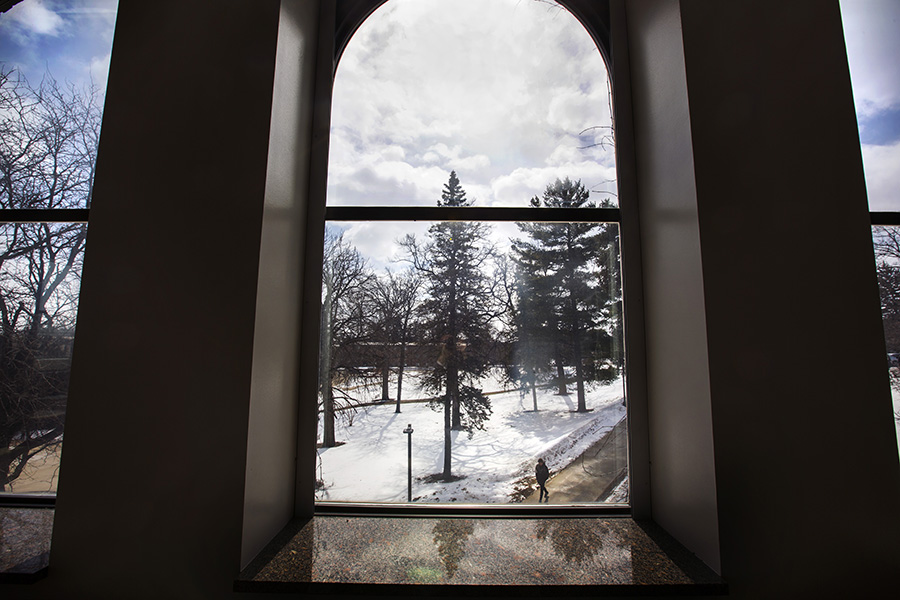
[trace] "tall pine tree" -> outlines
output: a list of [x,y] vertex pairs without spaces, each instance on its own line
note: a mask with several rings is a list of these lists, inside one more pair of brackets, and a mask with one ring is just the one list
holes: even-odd
[[[413,266],[421,275],[425,284],[426,297],[422,305],[424,343],[439,348],[436,362],[424,378],[426,388],[443,395],[435,407],[444,412],[445,437],[442,479],[451,479],[451,431],[481,429],[491,412],[490,401],[476,385],[488,366],[487,353],[491,344],[491,330],[492,280],[485,274],[493,258],[493,250],[488,240],[490,229],[487,224],[475,222],[439,222],[429,227],[427,240],[423,245],[410,235],[401,241]],[[471,206],[455,172],[451,172],[437,205],[444,207],[462,207]]]
[[[565,366],[574,367],[578,412],[587,412],[585,383],[604,378],[609,372],[608,360],[616,361],[617,357],[611,356],[614,336],[618,334],[618,271],[615,267],[617,253],[617,231],[614,225],[592,222],[568,222],[564,223],[518,223],[519,229],[527,238],[513,241],[512,252],[526,293],[545,298],[540,303],[544,306],[542,322],[528,324],[531,336],[538,326],[546,348],[552,348],[544,360],[548,367],[551,357],[555,367],[559,394],[567,393]],[[589,200],[589,191],[579,182],[567,178],[548,185],[542,197],[532,199],[531,206],[559,208],[590,208],[595,206]]]

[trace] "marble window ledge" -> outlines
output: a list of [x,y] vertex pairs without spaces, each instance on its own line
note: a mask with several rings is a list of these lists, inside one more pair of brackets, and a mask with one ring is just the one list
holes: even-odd
[[567,595],[620,596],[653,595],[725,595],[728,587],[721,578],[655,524],[624,517],[586,518],[462,518],[319,516],[291,522],[240,575],[233,587],[238,592],[282,592],[360,594],[501,595]]
[[54,515],[53,508],[9,507],[0,507],[0,583],[26,584],[35,582],[45,577],[48,569],[50,544]]

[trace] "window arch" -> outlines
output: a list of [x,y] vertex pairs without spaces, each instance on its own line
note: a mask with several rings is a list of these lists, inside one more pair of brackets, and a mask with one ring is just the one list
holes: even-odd
[[[514,345],[524,336],[542,337],[543,345],[553,344],[545,332],[518,330],[512,313],[523,312],[525,302],[518,297],[512,282],[516,277],[514,265],[520,270],[524,267],[526,246],[555,231],[582,229],[589,243],[602,248],[583,265],[571,267],[572,272],[583,271],[583,278],[572,277],[568,287],[557,281],[557,294],[572,298],[573,309],[567,325],[543,323],[542,329],[557,328],[557,338],[583,338],[577,342],[567,339],[568,349],[551,358],[545,350],[545,357],[539,360],[541,375],[530,377],[532,407],[538,404],[534,391],[536,378],[539,385],[549,385],[552,381],[572,392],[573,410],[576,415],[595,417],[587,399],[595,389],[585,390],[613,380],[620,391],[616,398],[603,398],[618,416],[624,416],[624,345],[623,341],[621,277],[618,266],[619,254],[617,193],[615,187],[615,154],[613,140],[611,84],[604,81],[607,121],[602,124],[591,123],[577,129],[568,123],[573,141],[568,153],[608,151],[613,175],[592,186],[585,185],[577,173],[570,177],[557,165],[544,168],[529,181],[531,188],[523,187],[518,192],[520,203],[504,203],[490,186],[467,183],[457,173],[457,167],[462,174],[463,168],[494,165],[491,154],[466,153],[468,148],[437,143],[414,149],[415,157],[409,157],[413,143],[389,144],[393,139],[382,131],[378,137],[384,154],[393,153],[394,161],[369,162],[360,155],[370,149],[363,135],[349,142],[339,129],[348,122],[355,126],[361,120],[345,118],[339,103],[341,69],[337,69],[334,104],[336,108],[331,121],[331,161],[328,168],[328,207],[324,210],[328,227],[323,285],[323,337],[320,343],[320,409],[323,419],[320,441],[327,449],[343,441],[340,433],[335,436],[331,422],[337,414],[363,414],[355,422],[354,435],[364,436],[365,423],[378,420],[370,417],[376,410],[388,414],[387,407],[373,405],[390,401],[396,412],[404,412],[400,401],[403,372],[410,367],[418,371],[421,380],[433,379],[431,387],[421,381],[412,400],[439,398],[433,404],[446,418],[441,462],[444,468],[431,472],[416,468],[420,491],[408,497],[449,502],[497,502],[495,492],[492,500],[484,500],[491,493],[472,493],[471,485],[458,484],[453,487],[444,484],[457,476],[446,456],[452,453],[453,443],[448,437],[460,438],[458,430],[469,428],[475,440],[480,434],[489,443],[499,443],[496,430],[493,440],[477,429],[491,419],[486,413],[501,404],[495,400],[488,410],[489,396],[502,391],[471,384],[483,383],[487,371],[494,370],[495,387],[502,378],[508,395],[516,395],[509,386],[516,383],[524,391],[530,380],[522,375],[524,365],[521,358],[512,359]],[[490,304],[491,321],[483,327],[482,335],[491,338],[491,348],[480,348],[480,362],[472,371],[456,373],[441,362],[469,360],[474,355],[476,332],[454,332],[448,336],[447,331],[437,335],[436,317],[421,326],[432,331],[408,342],[418,364],[400,358],[404,343],[391,336],[370,320],[377,311],[372,290],[363,290],[367,286],[383,287],[388,280],[400,279],[402,274],[416,272],[419,276],[420,307],[431,301],[431,310],[453,315],[452,309],[438,301],[447,295],[438,285],[447,274],[431,274],[429,280],[427,263],[434,264],[435,245],[441,236],[452,238],[460,235],[460,221],[493,233],[481,235],[496,248],[496,240],[505,235],[506,258],[484,258],[491,263],[481,287],[469,292],[475,296],[464,299],[472,305],[472,298],[479,297],[483,308]],[[371,494],[372,484],[364,484],[368,496],[359,496],[347,491],[354,486],[351,476],[344,479],[349,483],[338,484],[335,478],[338,472],[350,473],[353,461],[349,443],[343,447],[319,452],[317,500],[332,500],[392,502],[406,501],[407,491],[403,485],[394,485],[398,490],[383,494]],[[553,465],[557,471],[576,458],[581,460],[605,438],[608,442],[614,438],[613,432],[621,433],[620,459],[615,468],[615,476],[604,483],[604,490],[595,490],[597,498],[609,498],[609,492],[627,475],[624,423],[614,429],[619,417],[608,423],[598,418],[586,418],[574,428],[579,431],[579,441],[560,455]],[[387,9],[383,1],[338,2],[335,15],[334,68],[339,60],[358,60],[347,49],[352,35],[371,35],[361,23],[377,12]],[[598,18],[599,13],[608,14],[608,6],[582,2],[561,3],[554,7],[542,2],[539,9],[558,11],[550,16],[576,23],[572,16],[588,13],[594,26],[589,32],[594,44],[590,44],[594,59],[606,71],[609,37],[608,28],[595,26],[608,24],[608,18]],[[414,176],[394,178],[394,189],[382,194],[378,201],[369,201],[378,183],[378,173],[371,166],[376,163],[381,166],[396,167],[400,164]],[[391,477],[403,483],[407,472],[401,460],[389,459],[378,472],[391,471]],[[494,295],[501,279],[506,283],[507,307],[500,307],[484,300],[488,289]],[[393,446],[377,450],[388,455],[405,454],[403,427],[395,427]],[[363,94],[357,89],[348,96],[354,99],[366,99],[355,104],[356,109],[385,99],[374,92]],[[346,295],[338,298],[345,273],[338,268],[357,268],[357,276],[363,278],[342,292]],[[417,454],[436,454],[425,441],[428,429],[417,426]],[[339,164],[357,172],[346,178],[335,169],[335,155],[344,152],[351,157]],[[517,461],[531,460],[531,453],[543,453],[552,449],[546,445],[536,449],[519,448],[524,454]],[[405,244],[391,242],[412,231],[418,232],[417,240]],[[460,493],[439,493],[422,483],[436,483]],[[467,402],[456,400],[475,389],[479,400]],[[533,478],[530,468],[518,465],[521,479]],[[453,358],[454,348],[465,348],[466,358]],[[576,285],[586,286],[581,299],[573,290]],[[562,268],[557,265],[547,270],[555,270],[555,277],[560,280]],[[543,249],[547,262],[553,250],[548,247]],[[337,181],[355,189],[339,190]],[[596,203],[591,191],[605,196]],[[365,190],[360,184],[360,180],[372,185]],[[379,269],[364,268],[363,263],[370,267],[374,261]],[[454,379],[466,379],[465,383],[449,383]],[[591,434],[584,438],[582,429],[591,430]],[[350,416],[344,416],[349,425],[354,422]],[[443,172],[443,178],[434,177],[437,171]],[[345,264],[334,263],[339,255]],[[394,412],[392,420],[404,418]],[[424,463],[435,462],[432,457],[424,459]],[[569,503],[583,504],[585,500],[575,500]],[[503,176],[495,173],[493,183]],[[409,391],[409,375],[407,371],[407,395]],[[536,207],[528,204],[535,197]],[[431,178],[426,185],[422,183],[427,176]],[[549,175],[554,172],[560,174],[555,178]],[[481,199],[480,207],[473,197]],[[352,430],[348,425],[343,435]],[[361,173],[367,177],[351,177]],[[503,411],[504,419],[511,413]],[[443,193],[443,201],[436,201]],[[475,472],[475,480],[482,478]],[[620,495],[616,504],[622,504]],[[374,426],[385,428],[383,423]],[[412,32],[420,33],[414,26]],[[376,69],[368,65],[370,72]]]

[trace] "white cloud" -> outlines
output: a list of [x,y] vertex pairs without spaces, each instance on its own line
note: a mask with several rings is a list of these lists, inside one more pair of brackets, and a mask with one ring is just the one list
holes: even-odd
[[563,179],[567,177],[573,180],[580,180],[592,193],[592,200],[597,202],[609,198],[616,201],[615,169],[598,163],[585,161],[578,163],[571,163],[561,167],[541,167],[517,169],[511,173],[497,178],[491,182],[492,194],[497,204],[504,206],[516,205],[523,206],[533,197],[542,195],[547,185],[558,179]]
[[895,0],[840,0],[848,56],[857,111],[861,116],[869,116],[888,109],[900,107],[900,34],[900,3]]
[[409,233],[419,238],[424,236],[431,223],[413,222],[382,222],[352,222],[340,224],[346,228],[344,232],[344,239],[355,247],[369,261],[369,266],[377,272],[386,269],[395,270],[404,266],[398,262],[405,258],[404,251],[395,242]]
[[65,22],[58,14],[46,6],[43,0],[27,0],[16,5],[8,11],[8,17],[31,34],[58,36],[61,32]]
[[900,142],[888,146],[876,145],[863,145],[862,150],[865,169],[870,210],[877,211],[900,211]]
[[89,80],[94,82],[99,85],[104,89],[108,75],[111,57],[110,52],[104,55],[92,57],[88,66],[87,67],[87,75]]
[[615,163],[610,149],[577,150],[595,140],[593,136],[577,137],[584,128],[609,124],[608,93],[605,64],[589,36],[570,13],[530,0],[392,0],[374,13],[351,40],[339,66],[335,85],[332,125],[329,203],[353,203],[365,199],[349,191],[368,188],[367,204],[376,203],[388,188],[410,193],[415,202],[434,204],[450,170],[456,170],[470,198],[477,198],[479,205],[502,203],[493,182],[520,169],[531,169],[548,178],[536,185],[540,190],[558,176],[569,174],[571,165],[594,159],[606,168]]
[[460,173],[464,173],[471,176],[477,172],[487,169],[491,164],[490,158],[483,154],[466,156],[462,156],[463,150],[461,146],[457,145],[451,148],[443,143],[438,143],[430,147],[422,157],[425,162],[438,165],[447,171],[454,170]]

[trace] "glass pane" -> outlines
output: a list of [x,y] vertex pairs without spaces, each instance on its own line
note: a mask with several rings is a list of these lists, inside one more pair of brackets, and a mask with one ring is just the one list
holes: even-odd
[[113,0],[69,0],[53,1],[25,0],[0,15],[0,156],[0,209],[69,208],[89,207],[117,3]]
[[0,366],[0,402],[4,417],[0,421],[0,491],[19,493],[55,493],[60,451],[62,442],[72,346],[74,336],[83,253],[87,225],[67,223],[40,223],[36,224],[8,224],[0,226]]
[[873,241],[875,246],[885,340],[888,354],[888,370],[893,401],[895,425],[897,429],[898,443],[900,445],[900,227],[873,227]]
[[538,503],[542,496],[538,483],[538,459],[543,459],[549,472],[548,504],[628,503],[627,446],[618,226],[614,223],[329,222],[327,228],[323,276],[317,500],[324,501],[478,503]]
[[452,169],[465,183],[474,206],[527,206],[531,198],[540,195],[547,179],[567,177],[584,181],[596,205],[617,205],[614,136],[610,114],[611,97],[606,66],[590,35],[572,15],[553,2],[529,0],[391,0],[369,17],[351,39],[339,63],[334,86],[327,198],[328,205],[431,205],[440,192],[440,182]]
[[865,170],[870,211],[900,211],[900,196],[897,192],[900,187],[900,63],[897,59],[900,54],[900,4],[894,0],[841,0],[840,4],[842,13],[845,39],[851,75]]

